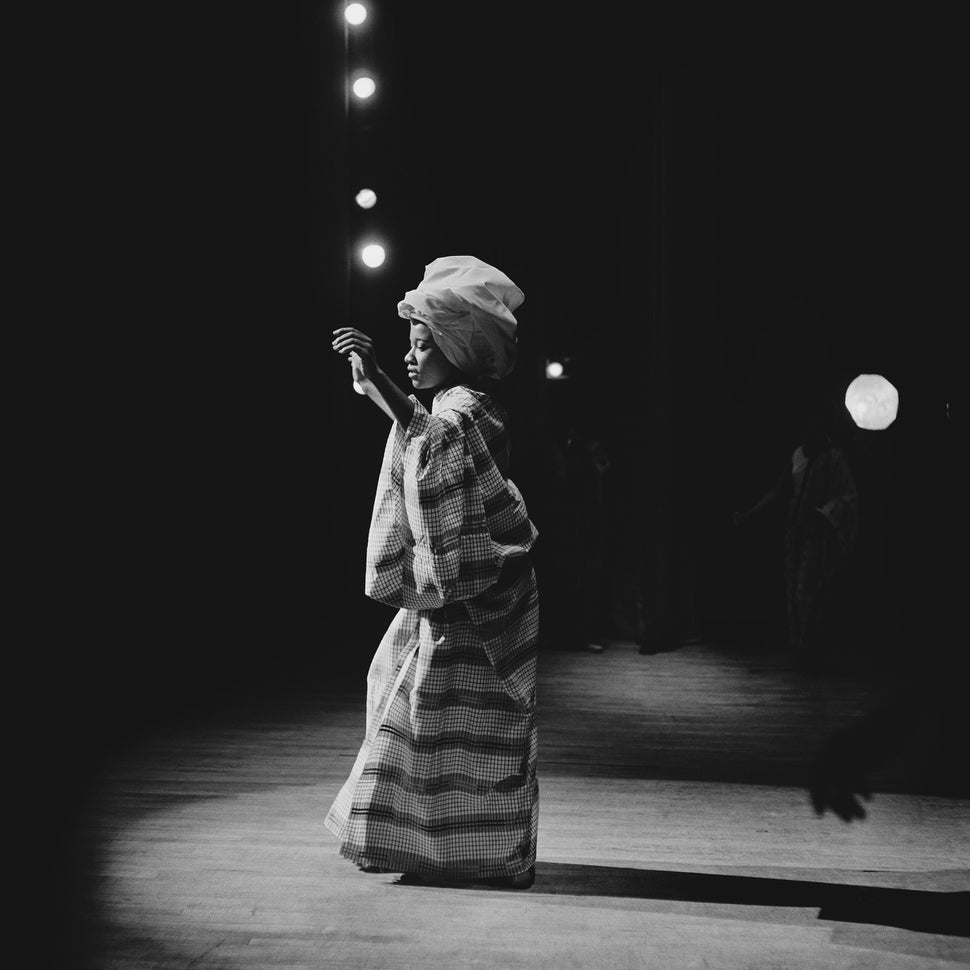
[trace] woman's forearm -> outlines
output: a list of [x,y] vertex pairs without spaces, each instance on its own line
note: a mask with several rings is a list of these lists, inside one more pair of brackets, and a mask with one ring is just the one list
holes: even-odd
[[414,409],[414,403],[383,371],[379,371],[372,380],[358,381],[359,385],[366,395],[386,413],[392,420],[396,420],[405,429],[410,423]]

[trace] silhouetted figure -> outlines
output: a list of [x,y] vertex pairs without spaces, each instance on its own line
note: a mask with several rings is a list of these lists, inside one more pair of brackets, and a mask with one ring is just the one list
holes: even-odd
[[[879,772],[894,763],[903,763],[908,787],[933,794],[964,798],[970,796],[970,771],[967,767],[969,736],[966,697],[966,676],[960,618],[964,588],[955,566],[963,557],[962,503],[955,489],[963,488],[957,475],[954,433],[948,405],[920,422],[905,418],[898,443],[893,478],[893,500],[889,515],[888,562],[895,621],[900,627],[903,651],[892,668],[869,713],[828,740],[822,747],[807,785],[816,813],[831,811],[846,822],[866,817],[863,801],[870,799]],[[915,407],[901,394],[901,416]]]
[[734,523],[741,525],[777,503],[783,503],[787,509],[784,530],[783,559],[785,579],[789,647],[800,657],[810,657],[833,631],[826,629],[827,621],[837,618],[835,603],[837,586],[859,535],[860,497],[846,451],[827,430],[823,419],[809,429],[792,453],[790,461],[772,488],[748,510],[734,513]]

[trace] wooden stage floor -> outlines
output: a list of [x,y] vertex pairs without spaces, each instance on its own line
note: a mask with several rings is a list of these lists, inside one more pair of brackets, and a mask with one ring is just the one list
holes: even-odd
[[970,884],[970,801],[908,790],[905,758],[879,778],[867,819],[849,824],[814,814],[802,782],[821,739],[859,714],[871,693],[865,684],[844,675],[798,673],[769,658],[704,643],[653,656],[640,656],[632,644],[614,642],[601,654],[547,651],[540,656],[540,824],[537,884],[529,891],[398,885],[396,876],[366,875],[340,858],[322,819],[352,763],[363,729],[363,683],[273,685],[261,696],[159,729],[113,752],[91,787],[71,857],[79,898],[69,903],[76,919],[59,941],[76,956],[65,968],[329,968],[702,968],[913,968],[970,966],[966,900]]

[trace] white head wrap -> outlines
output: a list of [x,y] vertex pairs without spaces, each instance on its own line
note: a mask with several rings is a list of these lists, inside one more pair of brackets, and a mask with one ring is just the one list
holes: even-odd
[[516,357],[516,320],[512,312],[524,301],[524,294],[504,273],[473,256],[449,256],[436,259],[426,266],[424,278],[415,290],[408,291],[397,307],[399,315],[407,320],[413,318],[429,327],[443,355],[460,370],[469,375],[500,379],[512,372]]

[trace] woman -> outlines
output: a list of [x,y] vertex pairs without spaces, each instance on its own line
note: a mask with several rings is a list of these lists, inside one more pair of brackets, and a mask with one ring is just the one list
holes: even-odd
[[434,392],[430,414],[414,396],[406,396],[379,366],[370,338],[347,326],[334,331],[334,351],[350,356],[353,377],[360,390],[392,418],[368,538],[365,593],[399,610],[375,654],[368,676],[366,735],[353,769],[326,818],[327,827],[341,839],[341,853],[366,871],[401,872],[413,877],[495,882],[526,889],[534,879],[538,810],[535,704],[538,597],[529,552],[537,536],[517,487],[507,479],[509,444],[503,412],[482,387],[506,376],[515,364],[516,323],[513,313],[525,297],[502,272],[469,255],[439,258],[428,264],[423,281],[398,304],[399,316],[410,321],[410,348],[404,359],[413,389]]

